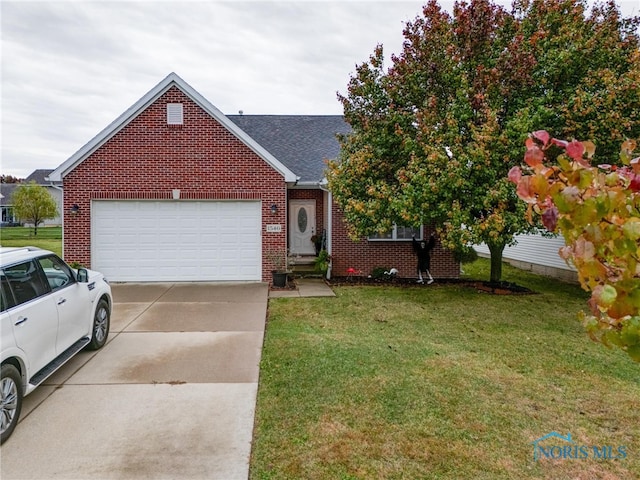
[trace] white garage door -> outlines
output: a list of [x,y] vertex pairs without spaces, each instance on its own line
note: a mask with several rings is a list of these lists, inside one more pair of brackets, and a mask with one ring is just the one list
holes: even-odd
[[92,201],[92,268],[102,272],[112,281],[216,281],[261,280],[261,202],[211,201]]

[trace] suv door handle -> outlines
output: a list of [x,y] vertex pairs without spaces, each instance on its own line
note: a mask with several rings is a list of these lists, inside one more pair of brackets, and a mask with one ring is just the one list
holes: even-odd
[[62,298],[58,300],[57,305],[61,305],[65,303],[66,301],[66,299],[64,298]]
[[28,317],[24,317],[20,319],[13,325],[17,326],[20,325],[24,323],[28,320]]

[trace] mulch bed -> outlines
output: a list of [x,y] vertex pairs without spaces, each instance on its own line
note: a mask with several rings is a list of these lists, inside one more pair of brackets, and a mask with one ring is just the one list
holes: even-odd
[[474,282],[470,282],[470,285],[480,291],[498,295],[531,294],[537,293],[525,287],[509,282],[495,282],[478,281]]
[[519,295],[534,294],[537,293],[525,287],[509,282],[493,282],[464,279],[435,279],[435,282],[429,285],[417,283],[415,278],[376,278],[360,276],[352,276],[350,277],[333,277],[327,282],[333,286],[366,285],[382,285],[403,287],[410,288],[427,288],[442,285],[458,285],[471,288],[474,288],[480,292],[498,295]]

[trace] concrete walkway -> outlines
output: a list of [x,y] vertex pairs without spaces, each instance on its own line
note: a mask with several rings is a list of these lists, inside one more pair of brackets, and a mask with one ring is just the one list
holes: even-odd
[[326,283],[323,279],[315,278],[300,278],[295,280],[296,286],[296,290],[271,290],[269,293],[269,298],[284,298],[307,297],[335,297],[335,293],[333,291]]
[[248,474],[268,292],[267,284],[119,284],[113,285],[114,305],[109,343],[97,352],[82,352],[25,399],[21,420],[12,437],[1,448],[1,475],[2,480],[19,479],[194,479],[247,480]]

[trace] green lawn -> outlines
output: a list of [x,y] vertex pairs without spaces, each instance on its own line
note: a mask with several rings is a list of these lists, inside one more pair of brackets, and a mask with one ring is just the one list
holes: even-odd
[[[251,469],[251,479],[634,479],[640,470],[640,366],[623,353],[589,341],[575,316],[585,305],[586,294],[578,287],[522,272],[505,265],[504,278],[538,291],[538,295],[492,296],[462,286],[388,287],[359,286],[334,288],[338,298],[271,299],[263,353]],[[533,460],[533,441],[553,431],[570,435],[579,447],[626,446],[625,460],[572,458]],[[489,277],[487,260],[464,266],[468,276],[481,279]],[[543,443],[547,448],[565,443],[550,440]]]
[[10,247],[33,246],[52,251],[62,257],[62,227],[39,227],[37,231],[37,235],[34,236],[33,228],[21,227],[0,228],[0,246]]

